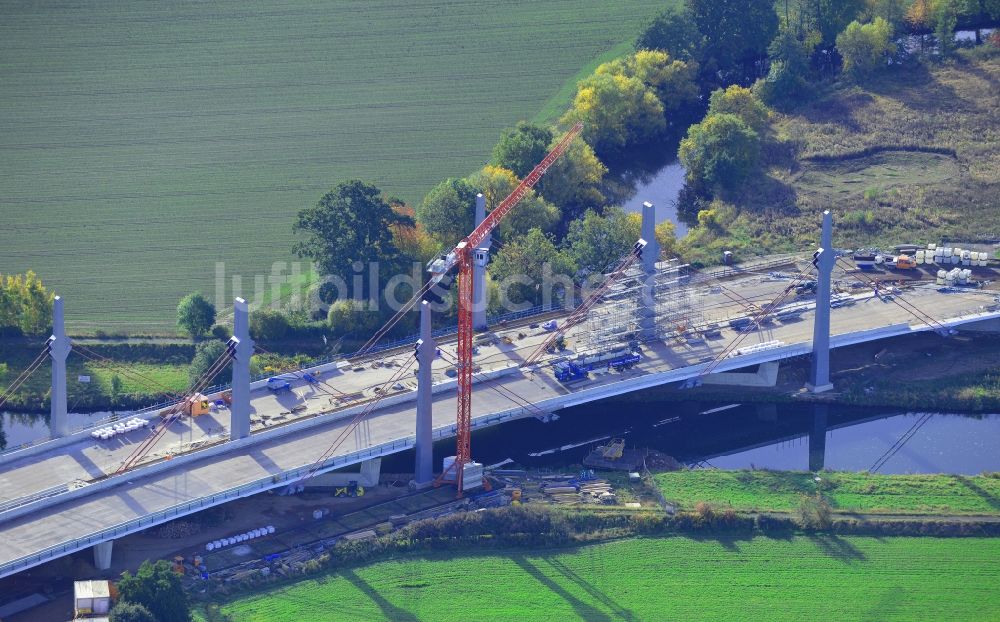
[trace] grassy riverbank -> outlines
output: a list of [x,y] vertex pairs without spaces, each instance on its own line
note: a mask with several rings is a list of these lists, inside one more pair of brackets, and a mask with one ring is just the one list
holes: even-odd
[[222,604],[221,610],[239,622],[334,619],[373,620],[568,620],[572,619],[605,620],[721,619],[764,620],[835,619],[839,620],[904,619],[966,620],[987,618],[1000,610],[1000,593],[993,587],[1000,573],[1000,539],[966,538],[877,538],[816,535],[776,539],[764,537],[638,538],[567,549],[520,551],[489,555],[429,554],[334,571],[326,575]]
[[835,83],[812,101],[786,113],[773,112],[767,133],[769,146],[763,151],[761,173],[736,195],[719,197],[711,223],[695,227],[681,245],[685,260],[717,263],[722,248],[734,250],[740,256],[807,248],[815,244],[821,211],[833,208],[835,220],[834,242],[837,247],[890,246],[905,242],[935,242],[942,239],[979,240],[1000,237],[1000,90],[1000,55],[985,60],[963,55],[951,63],[901,66],[862,86]]
[[738,511],[771,512],[793,512],[798,509],[802,495],[813,495],[819,490],[828,501],[834,513],[933,515],[1000,515],[1000,475],[966,476],[940,474],[928,475],[886,475],[844,472],[822,472],[818,483],[813,473],[763,470],[744,471],[695,470],[655,474],[654,480],[665,499],[684,509],[693,509],[698,502],[705,502],[718,507],[730,507]]

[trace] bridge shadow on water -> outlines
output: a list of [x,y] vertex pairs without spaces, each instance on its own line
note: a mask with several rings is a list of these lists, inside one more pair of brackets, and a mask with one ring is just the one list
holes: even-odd
[[381,611],[386,618],[393,621],[410,622],[418,622],[419,618],[414,614],[393,604],[386,599],[370,584],[360,577],[352,569],[347,569],[337,573],[353,585],[360,591],[366,595]]

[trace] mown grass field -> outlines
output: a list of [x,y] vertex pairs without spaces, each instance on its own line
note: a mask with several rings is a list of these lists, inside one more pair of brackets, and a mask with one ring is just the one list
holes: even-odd
[[967,514],[984,515],[1000,513],[1000,477],[987,476],[931,475],[885,475],[845,472],[822,472],[819,483],[814,481],[815,474],[806,472],[693,470],[655,474],[655,482],[666,499],[688,509],[703,501],[717,507],[731,507],[738,510],[793,512],[799,507],[801,495],[816,493],[817,485],[829,501],[834,512],[909,514]]
[[[1000,238],[1000,72],[1000,56],[986,59],[963,56],[951,63],[898,67],[861,86],[842,83],[824,87],[815,100],[785,113],[774,112],[762,158],[764,172],[725,200],[736,209],[722,218],[723,226],[699,227],[682,244],[686,259],[716,264],[722,248],[734,250],[742,257],[774,251],[799,251],[816,243],[822,210],[831,209],[835,218],[834,243],[839,248],[857,248],[875,244],[889,249],[896,244],[938,242],[943,240],[978,241]],[[946,153],[913,152],[929,148]],[[888,150],[865,155],[870,148]]]
[[67,301],[66,311],[72,330],[173,332],[173,310],[181,296],[198,288],[214,299],[216,262],[225,262],[226,275],[244,275],[243,295],[252,298],[253,275],[269,275],[273,261],[291,260],[292,216],[342,179],[362,178],[407,201],[417,201],[442,178],[468,174],[486,162],[501,130],[523,119],[555,117],[568,105],[576,78],[602,54],[627,48],[643,22],[664,7],[663,0],[509,2],[372,0],[368,2],[294,0],[273,6],[222,0],[209,3],[18,3],[5,7],[0,33],[0,213],[0,268],[5,273],[33,269]]
[[994,587],[1000,575],[1000,539],[878,538],[817,536],[813,537],[696,540],[684,538],[632,539],[566,550],[474,556],[432,556],[384,562],[358,568],[339,570],[319,580],[308,580],[223,605],[235,622],[297,622],[303,620],[715,620],[986,620],[1000,617],[1000,593]]

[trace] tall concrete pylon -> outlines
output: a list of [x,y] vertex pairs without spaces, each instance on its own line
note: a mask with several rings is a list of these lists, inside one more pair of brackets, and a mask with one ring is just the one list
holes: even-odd
[[821,242],[814,260],[817,271],[816,305],[811,366],[808,389],[814,393],[820,393],[834,389],[830,379],[830,365],[829,360],[831,297],[831,288],[832,274],[836,259],[836,255],[832,246],[832,215],[828,209],[823,214]]
[[244,299],[236,298],[234,304],[234,327],[233,336],[230,342],[230,355],[232,359],[232,395],[230,433],[230,441],[250,436],[251,429],[250,420],[250,360],[253,353],[254,345],[249,333],[248,310],[248,305]]
[[646,242],[642,257],[642,265],[645,275],[640,293],[641,297],[639,313],[639,327],[642,340],[646,341],[654,339],[656,335],[656,298],[655,294],[656,264],[659,260],[660,249],[655,237],[655,207],[651,202],[645,201],[642,206],[641,236]]
[[71,348],[70,342],[65,332],[63,301],[60,296],[55,296],[53,301],[52,334],[48,341],[48,352],[51,359],[51,384],[50,425],[51,435],[55,438],[64,437],[71,433],[68,417],[67,394],[67,380],[66,361]]
[[436,345],[432,335],[430,302],[422,301],[420,305],[420,339],[416,351],[418,365],[417,378],[418,385],[417,391],[414,486],[421,489],[433,483],[432,365],[435,357]]
[[[476,259],[473,266],[473,328],[478,331],[487,329],[486,311],[488,304],[485,279],[486,273],[486,265],[492,236],[488,234],[476,252]],[[476,197],[475,218],[475,225],[479,226],[486,217],[485,200],[483,193],[478,193]]]

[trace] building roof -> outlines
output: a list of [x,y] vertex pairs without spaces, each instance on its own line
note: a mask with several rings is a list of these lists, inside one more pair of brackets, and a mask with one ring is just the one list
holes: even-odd
[[87,581],[78,581],[74,582],[74,595],[76,599],[83,598],[110,598],[110,585],[108,580],[89,580]]

